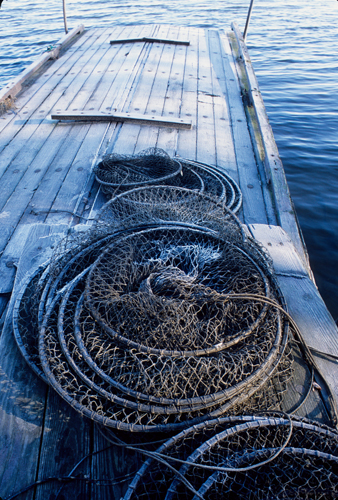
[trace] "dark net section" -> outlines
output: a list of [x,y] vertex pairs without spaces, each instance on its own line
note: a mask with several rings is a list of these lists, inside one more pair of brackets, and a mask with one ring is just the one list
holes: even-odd
[[193,499],[218,499],[222,498],[237,499],[333,499],[338,497],[338,432],[317,423],[295,417],[267,417],[243,416],[241,417],[228,417],[203,423],[185,430],[169,440],[147,459],[131,483],[123,500],[144,499],[162,500]]
[[[228,189],[221,181],[227,177],[207,167],[190,162],[188,167],[200,181],[201,187],[195,190],[177,186],[144,186],[117,195],[105,205],[98,219],[87,232],[70,234],[58,247],[47,268],[28,278],[17,301],[14,322],[18,345],[33,369],[52,385],[65,400],[80,412],[106,428],[137,432],[175,432],[188,426],[220,416],[280,407],[292,373],[292,345],[289,339],[289,326],[283,311],[283,300],[275,281],[270,262],[262,248],[248,237],[237,217],[227,206],[226,199],[236,204],[240,200],[232,183]],[[155,152],[147,152],[147,160]]]
[[245,250],[204,231],[186,228],[164,227],[134,233],[107,247],[91,268],[87,281],[86,302],[92,314],[104,329],[114,337],[138,348],[173,351],[195,351],[230,347],[251,334],[261,322],[265,329],[269,322],[264,322],[267,307],[251,300],[232,301],[230,294],[246,293],[270,297],[269,279]]
[[142,225],[174,223],[182,223],[215,230],[222,233],[226,231],[228,239],[234,240],[238,239],[243,240],[243,231],[240,221],[228,207],[224,201],[220,201],[204,193],[196,192],[183,187],[163,186],[146,186],[148,187],[137,188],[115,196],[102,207],[97,219],[97,228],[103,228],[108,225],[115,230],[119,230]]
[[[84,236],[65,241],[46,270],[28,280],[18,301],[16,318],[19,343],[25,337],[34,356],[30,358],[31,365],[77,410],[108,428],[136,431],[176,431],[188,425],[229,413],[279,407],[292,372],[292,357],[288,337],[288,326],[278,308],[269,306],[268,300],[281,304],[281,298],[265,255],[254,242],[247,241],[240,227],[219,234],[209,228],[171,224],[144,229],[134,227],[110,234],[95,228]],[[24,325],[28,317],[34,334],[27,338]],[[39,350],[36,344],[39,332]]]
[[177,157],[173,158],[169,157],[166,152],[158,148],[151,148],[134,155],[111,154],[104,156],[102,160],[95,168],[96,179],[99,183],[103,192],[110,196],[115,196],[122,192],[143,186],[158,185],[185,188],[193,192],[205,194],[224,204],[235,213],[239,210],[242,202],[242,194],[236,182],[225,172],[210,165]]
[[179,161],[171,158],[165,151],[155,148],[150,148],[137,155],[129,155],[115,154],[105,155],[100,163],[96,167],[95,172],[97,181],[102,185],[107,192],[113,192],[117,189],[122,190],[131,189],[139,186],[143,184],[155,184],[165,182],[181,173],[182,167]]

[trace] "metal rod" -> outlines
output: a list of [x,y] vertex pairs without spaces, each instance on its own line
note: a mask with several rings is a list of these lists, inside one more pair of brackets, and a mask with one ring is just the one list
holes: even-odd
[[64,22],[65,32],[67,35],[68,31],[67,23],[66,6],[66,0],[63,0],[63,14]]
[[251,16],[251,14],[253,6],[254,0],[251,0],[251,1],[248,13],[245,27],[243,35],[244,42],[246,39],[246,37],[248,29]]

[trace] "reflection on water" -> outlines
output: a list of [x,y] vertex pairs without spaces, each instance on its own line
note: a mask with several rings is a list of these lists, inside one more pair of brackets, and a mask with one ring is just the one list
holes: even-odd
[[[251,21],[247,43],[286,172],[290,188],[310,255],[311,263],[320,291],[335,319],[338,319],[338,219],[337,215],[338,199],[338,71],[337,64],[338,42],[337,31],[338,3],[334,0],[318,0],[311,2],[304,0],[256,0]],[[165,23],[229,29],[231,21],[235,20],[243,30],[250,0],[173,0],[164,3],[157,0],[120,1],[114,0],[67,0],[68,26],[72,28],[82,23],[87,27],[129,24]],[[37,1],[25,0],[4,0],[0,12],[0,64],[1,86],[27,66],[51,44],[63,36],[62,0]]]

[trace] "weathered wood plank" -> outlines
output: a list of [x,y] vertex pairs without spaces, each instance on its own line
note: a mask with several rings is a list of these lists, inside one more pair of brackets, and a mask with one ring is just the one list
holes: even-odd
[[[65,75],[65,68],[70,64],[79,63],[92,56],[92,52],[88,50],[102,34],[102,30],[95,30],[83,34],[81,38],[70,48],[44,72],[43,76],[34,81],[25,91],[19,94],[15,102],[16,106],[16,113],[8,113],[1,117],[0,124],[0,151],[2,151],[26,124],[39,107],[58,86]],[[70,74],[67,77],[69,86],[75,75]],[[4,171],[5,165],[1,165],[1,173]]]
[[[155,112],[160,115],[162,115],[164,109],[167,91],[170,84],[170,76],[175,54],[179,50],[183,47],[176,47],[172,45],[165,45],[161,52],[156,65],[154,65],[153,72],[154,74],[152,87],[149,90],[149,95],[145,110],[145,115],[150,115]],[[159,130],[158,126],[141,126],[139,132],[135,149],[135,153],[147,148],[156,146],[158,144]],[[168,32],[168,36],[176,39],[179,35],[179,30],[175,27],[171,27]],[[157,50],[161,50],[161,44],[155,46]],[[177,133],[175,130],[175,137]],[[166,148],[165,144],[162,145]],[[134,100],[132,104],[134,106]]]
[[16,96],[22,88],[23,83],[31,77],[35,73],[50,59],[57,59],[59,55],[61,48],[74,39],[77,35],[81,34],[84,30],[84,25],[80,25],[72,30],[66,35],[61,38],[55,45],[54,49],[42,55],[20,74],[15,80],[8,83],[0,92],[0,102],[4,101],[8,97],[12,98]]
[[320,390],[316,389],[312,384],[312,370],[306,362],[298,346],[294,344],[293,353],[294,360],[293,365],[293,373],[292,380],[289,382],[287,391],[282,401],[281,410],[288,413],[293,412],[297,415],[319,421],[328,425],[332,425],[332,421],[322,400]]
[[[45,262],[52,245],[60,238],[63,232],[57,234],[57,230],[64,231],[64,226],[51,229],[48,225],[38,225],[32,226],[23,255],[19,262],[17,276],[13,291],[13,298],[9,306],[3,331],[0,341],[0,462],[0,494],[5,497],[17,491],[35,481],[38,467],[41,438],[43,430],[46,394],[46,386],[27,365],[17,348],[12,331],[12,311],[16,293],[20,286],[21,281],[28,271]],[[25,498],[33,498],[33,492],[27,492]],[[53,231],[52,241],[47,236]]]
[[[335,399],[336,408],[338,409],[338,366],[337,362],[338,354],[338,332],[337,327],[333,319],[329,313],[313,282],[308,278],[299,279],[282,275],[277,278],[285,298],[291,315],[297,324],[307,345],[310,349],[317,365],[320,371],[328,384]],[[330,359],[331,354],[337,359]]]
[[[135,472],[139,469],[141,462],[135,453],[118,446],[110,445],[111,443],[103,437],[97,426],[94,426],[94,453],[92,461],[92,477],[106,480],[108,486],[104,487],[94,484],[92,487],[92,497],[96,500],[100,500],[121,499],[126,491],[128,484],[131,480]],[[122,440],[126,439],[122,432],[117,436]]]
[[[97,54],[95,67],[93,69],[87,64],[82,72],[87,73],[88,77],[81,87],[74,95],[74,98],[68,106],[68,111],[90,111],[97,112],[105,99],[107,94],[127,60],[130,67],[128,71],[128,76],[133,70],[133,66],[142,53],[142,48],[137,47],[132,44],[126,47],[119,46],[111,47],[105,42],[102,46],[102,54]],[[126,35],[126,33],[133,34],[140,32],[140,26],[126,27],[118,36]],[[58,109],[54,110],[53,113],[67,109],[58,107]]]
[[[173,50],[172,46],[167,46],[163,44],[151,44],[149,48],[149,53],[138,79],[135,90],[133,94],[132,99],[127,105],[127,111],[146,113],[148,103],[156,73],[163,51],[168,49]],[[115,153],[130,154],[134,153],[141,127],[140,125],[132,124],[124,124],[119,130],[118,136],[116,138],[115,142],[110,145],[107,152],[111,152],[113,148]],[[166,36],[168,32],[168,27],[164,27],[155,35],[160,36]],[[158,127],[150,127],[157,131]],[[143,145],[138,147],[144,149]]]
[[[62,104],[67,98],[68,93],[64,88],[60,88],[48,96],[40,107],[33,113],[32,117],[17,134],[9,146],[0,154],[1,165],[4,170],[8,168],[2,178],[0,189],[0,207],[4,206],[13,191],[19,183],[24,177],[29,167],[32,173],[30,174],[36,181],[36,187],[44,174],[44,169],[40,166],[41,156],[52,158],[58,152],[58,146],[57,142],[67,135],[69,129],[61,129],[57,130],[56,123],[46,118],[49,105],[60,99]],[[68,80],[69,71],[65,80]],[[49,139],[52,144],[47,144]]]
[[[100,152],[105,150],[107,137],[114,132],[114,128],[102,123],[89,126],[86,135],[76,156],[68,169],[67,176],[59,190],[48,215],[48,221],[58,222],[73,219],[71,213],[80,213],[87,204],[83,200],[88,199],[94,179],[92,172],[93,167],[97,162]],[[72,106],[81,107],[85,101],[85,107],[93,106],[104,107],[109,103],[109,109],[112,105],[110,99],[119,98],[119,104],[123,106],[123,99],[127,99],[140,65],[142,65],[144,56],[143,51],[133,45],[126,56],[125,51],[111,49],[110,58],[106,58],[108,65],[104,63],[96,67],[95,71],[101,75],[99,78],[92,79],[89,87],[89,82],[82,88],[73,101]],[[106,78],[107,72],[111,72],[113,67],[116,74]],[[134,27],[130,33],[140,32],[140,27]],[[116,90],[112,91],[114,85]],[[79,126],[75,124],[74,129]]]
[[[49,168],[63,151],[62,145],[70,134],[71,128],[67,127],[57,127],[55,122],[45,119],[33,134],[34,140],[30,142],[30,146],[25,148],[16,160],[12,162],[11,167],[2,178],[2,184],[0,188],[0,201],[2,194],[5,201],[7,201],[5,213],[7,216],[4,221],[8,224],[15,225],[21,216],[32,196],[41,182]],[[73,82],[73,88],[62,92],[59,96],[58,102],[61,107],[64,103],[71,102],[74,97],[74,86],[78,90],[88,78],[86,73],[91,73],[100,62],[102,56],[106,53],[110,46],[105,43],[109,34],[104,31],[98,43],[98,50],[94,49],[96,55],[98,59],[92,57],[86,60],[89,62],[84,66],[84,71],[80,73],[80,77]],[[13,174],[17,171],[22,176],[19,183],[12,196],[7,196],[18,181],[13,180]],[[80,146],[88,129],[88,126],[82,128],[82,140],[78,141],[74,141],[74,145],[71,145],[70,152],[75,148]],[[27,160],[27,155],[23,155],[30,150],[35,157],[28,169]],[[72,73],[71,69],[78,65],[78,61],[75,60],[72,68],[68,68],[67,74]],[[96,81],[92,81],[93,89],[96,85]],[[59,185],[56,183],[56,190]],[[83,67],[80,65],[79,71]],[[34,170],[34,175],[30,174]],[[78,186],[79,191],[82,186]],[[114,51],[111,52],[113,57]],[[54,199],[55,195],[51,198]]]
[[0,258],[0,273],[1,277],[0,288],[0,294],[12,293],[14,280],[18,263],[29,232],[31,228],[29,225],[19,225],[17,228]]
[[198,77],[198,29],[189,29],[189,37],[191,43],[187,50],[184,72],[184,76],[181,111],[181,116],[189,117],[192,121],[192,128],[190,131],[180,130],[178,134],[177,145],[177,154],[182,157],[193,160],[196,160],[196,156],[197,116],[197,99]]
[[209,57],[209,50],[207,42],[207,30],[199,31],[198,54],[198,75],[197,118],[197,161],[205,162],[212,165],[216,165],[216,149],[214,123],[214,112],[213,91],[211,73],[211,63]]
[[[187,47],[178,46],[175,50],[170,71],[169,80],[163,103],[163,116],[168,117],[172,116],[176,119],[183,119],[190,123],[189,131],[191,129],[192,125],[191,119],[182,118],[181,112],[183,88],[185,70],[185,66],[187,58]],[[178,130],[173,127],[159,130],[157,145],[158,147],[163,149],[171,156],[175,156],[177,150]],[[188,34],[188,28],[184,28],[179,30],[178,36],[180,36]]]
[[233,22],[232,27],[235,34],[239,49],[240,56],[244,66],[248,82],[248,90],[251,101],[254,107],[265,153],[264,158],[264,163],[267,179],[271,185],[274,196],[278,222],[290,235],[305,264],[308,260],[304,244],[297,221],[293,204],[287,183],[283,166],[268,118],[257,80],[251,62],[245,43],[237,25]]
[[146,115],[148,116],[132,113],[121,113],[105,112],[95,113],[87,111],[82,111],[78,113],[74,112],[63,112],[61,111],[51,115],[51,120],[71,121],[110,122],[130,122],[135,123],[139,122],[143,124],[148,124],[152,126],[184,128],[191,129],[191,121],[182,119],[178,119],[167,117]]
[[[91,444],[92,424],[89,420],[84,418],[58,395],[53,389],[49,389],[46,407],[38,475],[36,479],[41,480],[50,477],[66,477],[73,469],[91,450]],[[49,482],[38,487],[34,500],[43,500],[59,493],[60,498],[90,498],[90,485],[85,481],[79,480],[64,484],[57,481]],[[91,467],[90,457],[82,463],[72,475],[77,475],[81,478],[90,477]]]
[[[85,108],[90,110],[111,111],[122,111],[131,91],[137,80],[139,71],[143,64],[150,47],[140,43],[141,44],[129,44],[122,48],[116,47],[111,47],[110,52],[117,51],[116,55],[109,66],[104,73],[98,85],[90,97]],[[145,27],[135,26],[129,34],[133,35],[146,32],[151,33],[157,28],[150,26]],[[84,86],[83,91],[87,91]]]
[[253,151],[245,113],[239,87],[236,70],[235,63],[228,38],[224,34],[220,34],[221,46],[221,50],[223,54],[223,60],[226,88],[228,99],[228,108],[230,112],[234,144],[239,176],[239,183],[243,196],[243,214],[245,223],[267,223],[267,215],[261,185],[261,180],[257,169],[257,165]]
[[6,194],[4,190],[6,183],[0,187],[0,191],[3,196],[2,201],[6,203],[3,207],[3,216],[0,222],[0,227],[4,227],[5,231],[0,234],[0,248],[2,249],[6,246],[8,234],[5,233],[8,231],[10,236],[20,220],[30,200],[53,160],[65,138],[62,129],[56,129],[53,135],[54,141],[50,141],[44,144],[36,156],[34,161],[24,174],[17,189],[6,199]]
[[279,274],[284,274],[288,276],[303,277],[310,277],[290,237],[282,227],[262,224],[251,224],[249,228],[255,239],[262,243],[263,245],[268,251],[273,261],[275,271]]
[[[55,198],[46,219],[47,223],[54,223],[67,221],[71,221],[74,217],[73,213],[81,215],[80,205],[82,202],[82,210],[86,204],[85,199],[89,199],[89,194],[94,179],[92,174],[92,170],[97,161],[98,156],[107,130],[107,124],[98,124],[94,127],[90,127],[79,149]],[[82,218],[80,222],[84,222]]]
[[212,79],[214,107],[215,130],[216,152],[217,166],[220,170],[224,170],[229,175],[238,183],[239,179],[231,125],[230,113],[228,107],[228,100],[225,74],[223,64],[222,54],[218,32],[214,30],[209,30],[208,34],[209,54],[212,65]]
[[[330,388],[338,413],[338,328],[326,307],[314,283],[308,276],[305,266],[301,272],[302,262],[296,249],[290,245],[290,238],[281,228],[270,226],[264,233],[264,228],[254,225],[249,227],[256,239],[262,242],[272,257],[279,285],[286,301],[289,312],[296,323],[306,344],[312,353],[316,365]],[[276,237],[271,237],[274,232]],[[337,358],[329,358],[333,355]]]

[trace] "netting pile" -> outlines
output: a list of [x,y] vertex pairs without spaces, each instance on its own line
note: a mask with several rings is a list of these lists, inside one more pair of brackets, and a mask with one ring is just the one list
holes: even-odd
[[146,184],[156,184],[163,183],[183,172],[180,162],[175,159],[171,159],[163,150],[152,148],[142,152],[138,155],[129,155],[115,154],[105,155],[102,160],[95,169],[96,180],[100,183],[106,192],[115,192],[116,189],[125,190],[131,189]]
[[[109,427],[138,431],[171,431],[187,425],[187,421],[198,421],[246,408],[273,407],[279,404],[291,373],[291,357],[288,346],[288,327],[278,310],[251,298],[246,299],[245,294],[280,299],[276,286],[259,248],[248,242],[241,241],[242,235],[237,231],[238,241],[230,242],[211,230],[172,224],[144,229],[133,228],[106,236],[85,246],[70,250],[45,271],[41,270],[28,280],[17,300],[15,320],[15,331],[26,351],[26,358],[67,401],[82,413]],[[39,291],[32,298],[31,290],[35,288]],[[34,341],[39,334],[39,349]]]
[[204,228],[211,229],[220,233],[226,231],[228,240],[243,240],[244,235],[241,223],[235,215],[233,211],[228,208],[226,204],[204,193],[196,192],[186,188],[173,186],[148,186],[150,187],[137,188],[115,196],[104,205],[98,214],[97,221],[98,227],[109,227],[110,232],[145,225],[158,225],[172,223],[193,225]]
[[110,196],[115,196],[123,192],[148,185],[163,185],[184,188],[197,192],[206,194],[223,203],[236,214],[242,203],[241,191],[235,181],[225,173],[209,165],[198,162],[180,158],[170,158],[164,150],[157,148],[150,148],[135,155],[108,154],[104,156],[102,160],[95,168],[95,175],[104,193]]
[[158,500],[197,499],[211,500],[221,498],[251,500],[255,499],[268,500],[296,499],[329,500],[338,498],[338,432],[321,424],[295,417],[265,417],[243,416],[223,418],[202,423],[185,430],[169,440],[146,460],[127,490],[123,500],[144,499]]
[[14,310],[14,332],[21,351],[32,368],[78,411],[108,428],[140,432],[172,432],[196,423],[226,414],[248,412],[279,407],[292,374],[292,357],[289,339],[289,325],[280,309],[284,304],[267,255],[254,241],[247,237],[237,217],[220,198],[182,187],[163,185],[138,188],[115,195],[103,208],[94,226],[84,234],[66,238],[57,249],[50,263],[27,278],[17,298]]

